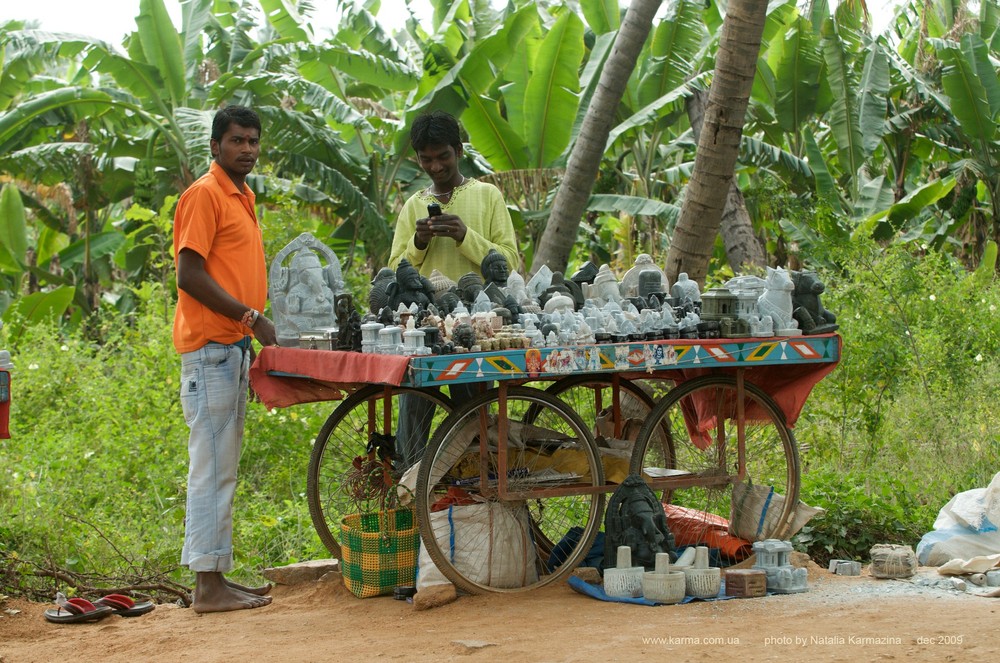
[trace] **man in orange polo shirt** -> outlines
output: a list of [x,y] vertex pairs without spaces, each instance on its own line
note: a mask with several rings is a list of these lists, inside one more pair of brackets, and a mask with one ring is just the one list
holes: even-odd
[[209,147],[213,157],[209,172],[192,184],[180,198],[175,212],[174,249],[177,272],[178,299],[172,338],[182,361],[180,396],[185,419],[190,429],[185,534],[181,562],[197,574],[192,606],[196,612],[216,612],[259,607],[270,603],[269,587],[246,587],[224,578],[233,567],[232,534],[232,509],[243,434],[248,386],[248,371],[252,358],[251,337],[263,345],[276,345],[275,327],[261,312],[267,297],[266,268],[262,235],[255,212],[255,195],[244,183],[259,157],[261,125],[257,114],[247,107],[229,106],[215,113]]

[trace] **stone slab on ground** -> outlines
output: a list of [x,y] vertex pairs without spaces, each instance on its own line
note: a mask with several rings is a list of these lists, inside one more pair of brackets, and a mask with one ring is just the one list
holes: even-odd
[[277,584],[292,585],[317,581],[327,573],[340,571],[339,559],[322,559],[297,563],[281,567],[269,567],[262,572],[265,578]]

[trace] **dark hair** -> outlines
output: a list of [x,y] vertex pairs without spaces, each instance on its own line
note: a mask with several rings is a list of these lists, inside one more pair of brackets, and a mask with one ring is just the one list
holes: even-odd
[[410,133],[411,143],[414,149],[418,151],[423,149],[430,145],[450,145],[460,152],[462,145],[459,124],[456,118],[447,112],[439,110],[419,115],[413,122]]
[[223,135],[229,128],[231,124],[236,124],[242,127],[257,129],[259,134],[261,131],[261,125],[259,117],[255,111],[244,106],[232,105],[220,109],[214,116],[212,127],[211,138],[216,141],[221,141]]

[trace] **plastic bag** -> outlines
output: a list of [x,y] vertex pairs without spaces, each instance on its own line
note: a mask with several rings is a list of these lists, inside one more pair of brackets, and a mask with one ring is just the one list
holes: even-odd
[[934,524],[934,529],[923,536],[917,547],[917,557],[920,564],[927,566],[941,566],[953,559],[969,560],[974,557],[987,556],[1000,553],[1000,533],[996,523],[1000,522],[1000,473],[996,473],[987,488],[977,488],[957,494],[940,510]]

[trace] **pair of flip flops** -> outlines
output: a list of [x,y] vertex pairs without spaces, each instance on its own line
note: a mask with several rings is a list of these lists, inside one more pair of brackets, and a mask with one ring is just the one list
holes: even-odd
[[150,612],[155,606],[150,600],[137,603],[129,597],[121,594],[110,594],[93,602],[86,599],[77,597],[66,599],[62,597],[57,597],[58,607],[46,610],[44,616],[46,620],[55,623],[66,623],[95,622],[113,614],[117,614],[124,617],[135,617]]

